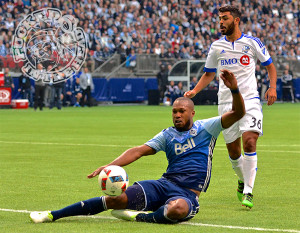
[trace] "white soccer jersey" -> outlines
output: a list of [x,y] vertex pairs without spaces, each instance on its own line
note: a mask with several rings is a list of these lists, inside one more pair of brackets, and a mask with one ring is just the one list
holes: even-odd
[[[255,98],[259,98],[259,94],[257,90],[257,83],[255,75],[255,68],[257,59],[261,60],[261,65],[266,66],[272,63],[272,59],[264,45],[259,39],[242,33],[241,37],[237,40],[233,42],[227,41],[226,36],[212,43],[209,51],[204,70],[206,72],[217,72],[218,76],[221,69],[227,69],[234,73],[237,79],[240,92],[245,100]],[[232,96],[230,91],[224,84],[223,80],[219,79],[219,87],[218,98],[219,104],[232,102]]]

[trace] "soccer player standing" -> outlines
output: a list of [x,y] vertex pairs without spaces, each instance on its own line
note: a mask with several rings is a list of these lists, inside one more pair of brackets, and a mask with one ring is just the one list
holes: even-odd
[[[256,144],[259,136],[262,136],[262,126],[263,116],[259,96],[255,74],[255,68],[257,59],[259,59],[262,65],[266,67],[270,80],[270,85],[264,96],[268,105],[272,105],[277,99],[276,87],[277,75],[276,69],[266,48],[262,42],[257,38],[242,33],[239,26],[241,15],[239,9],[233,6],[226,5],[219,8],[219,20],[221,32],[224,36],[220,39],[212,43],[209,51],[204,70],[205,72],[193,90],[186,92],[184,96],[191,98],[193,97],[210,83],[214,78],[216,72],[218,74],[220,69],[227,69],[233,72],[237,79],[240,91],[245,101],[246,113],[244,117],[229,128],[223,131],[223,135],[226,143],[233,169],[239,178],[238,184],[237,195],[243,206],[253,208],[253,197],[252,192],[256,175],[257,165],[257,161]],[[220,115],[227,111],[231,105],[232,99],[230,91],[225,88],[224,82],[220,80],[218,95],[218,99],[219,105],[218,110]],[[243,145],[244,157],[241,153],[241,137]]]

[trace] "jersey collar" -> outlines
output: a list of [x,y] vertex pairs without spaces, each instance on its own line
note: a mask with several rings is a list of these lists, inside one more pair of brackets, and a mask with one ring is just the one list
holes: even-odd
[[[240,38],[236,39],[239,40],[244,36],[244,33],[242,33]],[[231,42],[229,41],[228,41],[226,36],[225,35],[225,39],[227,42]]]

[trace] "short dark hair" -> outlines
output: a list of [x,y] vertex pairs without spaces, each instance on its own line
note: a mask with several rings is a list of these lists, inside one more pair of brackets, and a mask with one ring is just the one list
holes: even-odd
[[241,18],[241,13],[239,9],[237,7],[229,5],[223,5],[225,6],[221,6],[219,9],[219,12],[230,12],[230,13],[234,18],[239,17],[237,18]]
[[193,110],[194,110],[194,103],[190,98],[184,97],[179,97],[174,101],[173,105],[175,102],[182,102],[182,101],[187,103],[188,106]]

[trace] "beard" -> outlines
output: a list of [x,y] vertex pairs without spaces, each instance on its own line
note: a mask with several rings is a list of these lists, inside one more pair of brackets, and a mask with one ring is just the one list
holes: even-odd
[[188,131],[190,127],[191,123],[191,119],[190,121],[189,119],[183,127],[177,127],[174,125],[177,131],[181,132],[184,131]]
[[233,34],[234,30],[234,22],[232,22],[228,27],[226,31],[225,29],[222,33],[222,35],[227,35],[228,36]]

